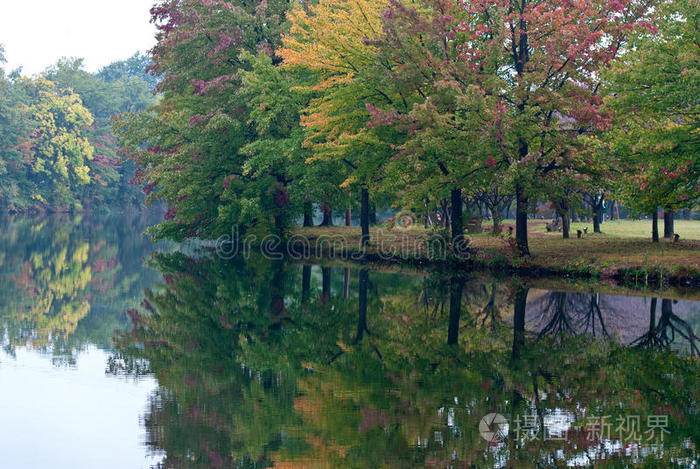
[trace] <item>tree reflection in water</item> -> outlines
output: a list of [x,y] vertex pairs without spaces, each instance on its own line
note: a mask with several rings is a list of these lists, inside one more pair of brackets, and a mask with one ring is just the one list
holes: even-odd
[[13,356],[16,347],[28,346],[53,354],[57,363],[72,363],[76,352],[92,343],[104,348],[111,348],[114,330],[128,325],[123,311],[138,305],[138,297],[146,286],[157,278],[155,272],[144,271],[141,258],[150,254],[155,246],[140,233],[150,221],[148,214],[136,215],[75,216],[63,215],[28,217],[7,217],[0,214],[0,338],[5,351]]
[[[537,294],[517,282],[501,283],[490,279],[411,276],[359,270],[347,277],[337,268],[288,265],[259,259],[225,261],[176,253],[155,256],[152,263],[163,275],[163,283],[148,291],[142,309],[131,313],[134,329],[117,337],[120,352],[110,361],[113,373],[154,372],[161,386],[151,400],[146,425],[151,449],[167,454],[162,467],[298,468],[533,467],[563,467],[574,464],[596,465],[601,458],[610,466],[692,467],[692,453],[700,438],[696,424],[698,360],[667,349],[674,340],[689,338],[693,328],[678,315],[652,322],[651,339],[638,339],[632,348],[612,339],[598,295],[548,292]],[[668,414],[670,424],[661,449],[644,440],[634,444],[619,437],[591,438],[589,418],[607,416],[616,427],[618,418],[638,414],[646,431],[647,415]],[[496,411],[511,422],[503,440],[488,445],[478,432],[481,418]]]

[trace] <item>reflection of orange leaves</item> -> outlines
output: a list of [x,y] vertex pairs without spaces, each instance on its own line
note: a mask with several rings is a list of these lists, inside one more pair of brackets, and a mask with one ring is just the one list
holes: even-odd
[[21,266],[19,270],[19,274],[11,278],[18,287],[24,288],[27,293],[34,297],[38,295],[37,288],[33,279],[34,275],[30,262],[24,262]]
[[324,440],[320,436],[316,436],[307,434],[305,438],[305,441],[310,445],[314,447],[320,448],[324,448],[326,446]]
[[92,262],[92,270],[97,273],[102,272],[109,270],[114,269],[116,265],[116,261],[115,257],[110,259],[98,259]]
[[318,404],[312,402],[306,397],[302,396],[295,399],[294,404],[294,409],[298,412],[302,414],[305,418],[309,418],[319,413],[319,408]]
[[297,459],[293,461],[277,461],[273,467],[276,469],[306,469],[336,467],[328,463],[336,457],[344,458],[347,452],[345,447],[334,445],[329,446],[321,436],[306,435],[305,440],[309,445],[317,450],[318,457],[314,458],[306,457]]
[[311,446],[320,449],[322,455],[330,453],[334,453],[339,455],[341,457],[345,457],[346,451],[344,447],[336,445],[327,445],[326,441],[320,436],[311,435],[307,434],[304,440]]
[[303,458],[296,461],[284,462],[275,462],[274,469],[308,469],[316,467],[321,467],[318,460],[309,458]]
[[99,241],[93,244],[90,251],[92,255],[98,252],[106,246],[106,244],[105,240],[99,240]]

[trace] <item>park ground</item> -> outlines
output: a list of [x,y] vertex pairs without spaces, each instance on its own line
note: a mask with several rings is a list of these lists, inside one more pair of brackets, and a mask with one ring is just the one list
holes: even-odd
[[[524,260],[513,253],[513,238],[507,234],[509,226],[514,226],[513,220],[507,220],[503,223],[505,235],[493,236],[489,232],[468,235],[474,254],[472,258],[475,264],[495,269],[516,271],[524,274],[599,278],[612,279],[641,286],[656,283],[669,283],[679,285],[700,286],[700,221],[675,220],[675,231],[681,238],[676,242],[662,238],[658,244],[651,241],[651,220],[629,220],[607,221],[601,225],[601,233],[593,233],[592,223],[572,223],[571,230],[572,238],[563,240],[561,232],[547,233],[544,220],[531,220],[529,226],[529,243],[531,256]],[[382,259],[387,260],[386,252],[392,253],[388,260],[392,262],[430,263],[435,261],[426,256],[420,248],[423,239],[429,236],[429,231],[419,227],[391,229],[371,228],[372,241],[366,252],[371,259],[380,251],[384,253]],[[294,233],[313,241],[322,238],[343,239],[351,252],[359,247],[360,231],[358,227],[336,227],[298,228]],[[576,235],[577,230],[582,230],[588,226],[588,233],[579,239]],[[659,222],[659,229],[663,237],[663,222]],[[484,229],[488,231],[491,227],[485,222]]]

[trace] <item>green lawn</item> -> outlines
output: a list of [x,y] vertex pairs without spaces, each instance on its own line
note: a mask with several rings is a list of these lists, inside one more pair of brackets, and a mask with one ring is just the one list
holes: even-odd
[[[652,225],[651,220],[618,220],[614,221],[607,221],[601,225],[602,236],[611,236],[623,238],[646,238],[651,239]],[[679,234],[681,239],[696,240],[700,240],[700,221],[675,220],[674,225],[675,233]],[[540,234],[555,237],[561,237],[561,233],[546,233],[545,221],[531,221],[531,232],[534,234]],[[572,223],[571,228],[572,236],[576,237],[576,230],[584,231],[584,227],[588,227],[589,235],[593,235],[593,225],[590,221],[583,223]],[[663,236],[663,221],[659,220],[659,227],[660,236]],[[514,220],[509,220],[504,223],[514,225]]]

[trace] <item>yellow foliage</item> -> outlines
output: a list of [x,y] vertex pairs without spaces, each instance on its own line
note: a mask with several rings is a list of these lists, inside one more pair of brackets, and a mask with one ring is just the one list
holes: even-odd
[[361,140],[366,131],[365,123],[369,115],[363,105],[367,92],[359,87],[352,88],[359,70],[370,69],[377,62],[377,49],[367,43],[382,32],[381,15],[389,3],[385,0],[321,0],[316,5],[299,5],[288,15],[291,22],[290,32],[282,38],[282,46],[277,52],[283,60],[283,66],[290,69],[303,68],[320,73],[319,81],[307,87],[323,94],[312,101],[302,115],[301,123],[309,132],[303,146],[314,149],[315,156],[306,160],[309,164],[321,157],[345,157],[353,141]]
[[376,37],[381,31],[381,13],[388,3],[383,0],[321,0],[317,5],[298,5],[289,15],[292,24],[289,33],[282,38],[283,46],[277,52],[283,59],[285,66],[292,68],[299,66],[324,73],[329,76],[338,75],[345,76],[349,79],[359,70],[375,60],[375,48],[366,45],[365,41]]

